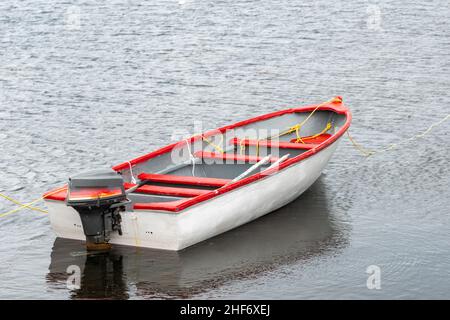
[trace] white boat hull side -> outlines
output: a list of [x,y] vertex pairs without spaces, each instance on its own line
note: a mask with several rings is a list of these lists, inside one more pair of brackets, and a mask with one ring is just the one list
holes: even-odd
[[[286,168],[276,174],[264,178],[188,208],[178,213],[140,210],[122,213],[122,222],[123,236],[113,233],[110,243],[117,244],[171,250],[180,250],[242,225],[279,208],[295,199],[312,185],[318,178],[334,152],[339,140],[316,154]],[[47,200],[51,225],[58,237],[85,240],[80,218],[78,214],[73,208],[66,206],[64,202]]]

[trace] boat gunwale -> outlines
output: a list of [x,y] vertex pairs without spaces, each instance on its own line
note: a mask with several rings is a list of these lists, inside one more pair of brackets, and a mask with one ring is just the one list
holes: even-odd
[[[338,102],[331,102],[319,107],[317,111],[331,111],[337,114],[341,114],[346,116],[346,121],[342,127],[328,139],[315,147],[305,152],[285,161],[277,167],[259,173],[248,177],[202,195],[185,200],[176,206],[162,210],[160,209],[156,210],[151,208],[151,205],[144,203],[135,203],[133,207],[136,210],[159,211],[179,212],[187,208],[213,198],[217,196],[251,183],[274,174],[317,153],[335,142],[346,132],[350,125],[352,119],[352,115],[350,111],[343,103],[341,97],[336,97]],[[307,112],[315,110],[318,104],[286,109],[258,116],[216,129],[205,132],[202,136],[198,135],[187,139],[187,142],[192,143],[204,137],[208,137],[217,133],[218,131],[222,133],[228,130],[275,117],[290,113]],[[130,161],[131,165],[143,162],[170,151],[181,142],[177,142]],[[118,171],[125,169],[130,165],[126,162],[112,168]]]
[[[337,97],[328,103],[320,105],[318,104],[286,109],[277,111],[247,119],[230,125],[207,131],[200,135],[196,135],[186,139],[187,143],[193,143],[204,137],[208,137],[217,134],[218,132],[223,133],[229,130],[290,113],[300,113],[311,112],[317,109],[317,111],[330,111],[340,115],[346,115],[346,122],[331,137],[307,151],[285,161],[278,166],[250,176],[241,180],[231,183],[218,189],[212,190],[208,193],[194,197],[186,199],[172,207],[168,207],[163,209],[154,209],[151,204],[143,203],[134,203],[133,209],[141,211],[152,211],[172,213],[178,213],[190,207],[211,199],[217,196],[270,176],[299,162],[310,157],[336,142],[348,129],[352,120],[352,115],[349,109],[343,103],[341,97]],[[178,141],[154,151],[126,162],[113,166],[112,169],[118,172],[151,159],[172,151],[182,141]],[[47,200],[51,200],[62,201],[59,199],[54,199],[45,196],[51,192],[51,191],[42,196]]]

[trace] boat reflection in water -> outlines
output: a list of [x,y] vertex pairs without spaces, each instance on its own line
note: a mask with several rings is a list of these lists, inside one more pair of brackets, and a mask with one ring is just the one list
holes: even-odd
[[75,299],[95,298],[126,299],[134,296],[146,298],[186,298],[218,287],[228,282],[258,276],[283,265],[305,261],[319,255],[337,252],[348,243],[345,228],[329,213],[325,188],[320,178],[307,192],[288,205],[257,220],[233,230],[178,252],[119,246],[114,246],[110,252],[96,253],[87,253],[83,242],[58,238],[55,241],[51,256],[51,262],[47,279],[49,286],[67,291],[68,267],[79,266],[81,277],[79,289],[70,290],[71,297]]

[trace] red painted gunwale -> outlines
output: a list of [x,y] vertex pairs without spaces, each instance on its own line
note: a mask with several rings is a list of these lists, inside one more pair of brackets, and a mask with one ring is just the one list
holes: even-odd
[[[293,165],[309,157],[331,145],[341,137],[348,129],[351,123],[352,115],[349,109],[344,105],[340,96],[337,96],[329,102],[320,106],[317,110],[324,111],[331,111],[346,116],[346,121],[342,127],[333,135],[325,141],[317,145],[305,152],[295,157],[286,160],[278,167],[251,176],[196,197],[171,202],[155,203],[135,203],[133,207],[136,210],[145,210],[149,211],[158,210],[170,212],[179,212],[193,206],[217,196],[264,178]],[[192,137],[186,140],[191,143],[197,141],[203,137],[209,137],[209,136],[249,124],[290,113],[307,112],[313,111],[319,104],[287,109],[255,117],[213,130],[203,133],[205,134]],[[133,166],[166,153],[171,152],[174,147],[181,143],[177,142],[142,156],[120,164],[113,167],[113,170],[118,171],[129,168],[130,164]],[[62,197],[53,197],[53,195],[45,196],[44,194],[45,199],[58,200]],[[50,194],[54,191],[50,191],[45,194]]]
[[67,192],[67,185],[64,185],[64,186],[51,190],[45,193],[44,194],[42,197],[44,199],[59,201],[64,201],[66,200]]

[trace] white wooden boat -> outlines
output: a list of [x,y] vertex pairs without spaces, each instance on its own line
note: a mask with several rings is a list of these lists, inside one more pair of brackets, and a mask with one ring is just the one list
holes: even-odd
[[61,288],[66,288],[69,270],[77,265],[80,269],[80,289],[71,292],[71,297],[77,299],[108,298],[128,298],[129,288],[134,287],[133,294],[142,298],[191,298],[195,295],[217,288],[228,282],[232,281],[258,278],[268,272],[293,263],[304,263],[330,254],[335,255],[348,245],[348,231],[345,225],[330,212],[329,195],[326,187],[319,178],[305,193],[284,207],[250,223],[180,251],[166,251],[117,245],[107,252],[86,252],[82,241],[57,238],[52,248],[49,269],[46,279],[49,289],[54,288],[61,292]]
[[319,176],[335,150],[338,142],[350,125],[352,115],[339,96],[325,103],[278,111],[200,134],[170,145],[140,157],[115,166],[111,172],[101,171],[90,172],[70,177],[68,185],[48,192],[44,195],[52,227],[58,237],[85,240],[89,249],[100,249],[116,244],[172,250],[180,250],[244,224],[283,206],[296,198],[312,185]]

